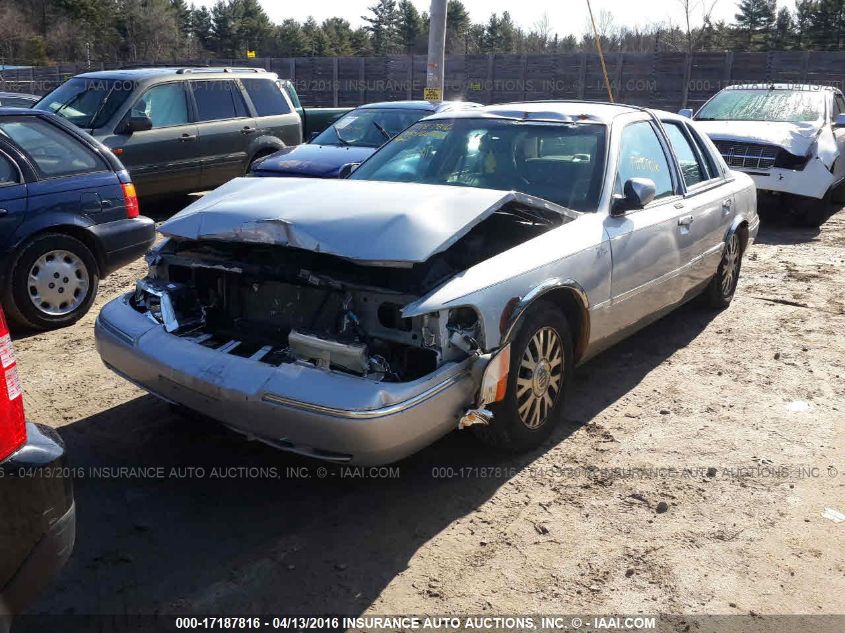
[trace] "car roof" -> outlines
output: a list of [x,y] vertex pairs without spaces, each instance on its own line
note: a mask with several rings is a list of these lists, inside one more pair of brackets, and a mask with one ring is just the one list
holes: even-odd
[[416,110],[425,110],[433,113],[448,110],[471,108],[478,108],[482,105],[473,102],[455,101],[432,102],[423,100],[399,100],[364,104],[355,109],[393,109]]
[[276,75],[260,68],[218,67],[149,67],[145,68],[130,68],[96,71],[79,74],[74,77],[94,79],[110,79],[130,81],[136,81],[176,75],[188,77],[195,76],[205,78],[211,77],[216,78],[238,76],[249,76],[266,77],[275,79]]
[[436,114],[428,118],[428,120],[443,118],[502,118],[514,120],[526,120],[568,122],[588,122],[610,124],[617,116],[640,112],[649,113],[647,109],[636,106],[610,103],[585,101],[530,101],[499,104],[455,112]]
[[776,83],[759,83],[755,84],[738,84],[727,86],[724,90],[777,90],[800,91],[837,91],[838,89],[832,86],[814,84]]
[[0,92],[0,98],[21,98],[38,100],[41,98],[36,95],[29,94],[25,93],[7,92]]

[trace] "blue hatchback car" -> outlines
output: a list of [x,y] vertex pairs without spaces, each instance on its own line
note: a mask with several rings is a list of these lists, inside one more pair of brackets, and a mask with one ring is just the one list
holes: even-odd
[[252,168],[251,175],[262,177],[301,177],[338,178],[344,165],[361,163],[394,136],[422,118],[439,112],[480,107],[480,104],[455,101],[438,102],[418,101],[397,101],[367,104],[350,111],[306,144],[286,148],[257,161]]
[[135,189],[125,168],[107,148],[59,117],[47,112],[16,108],[0,108],[0,301],[12,323],[38,329],[48,329],[72,324],[86,313],[95,299],[100,279],[145,253],[156,237],[153,220],[140,216]]

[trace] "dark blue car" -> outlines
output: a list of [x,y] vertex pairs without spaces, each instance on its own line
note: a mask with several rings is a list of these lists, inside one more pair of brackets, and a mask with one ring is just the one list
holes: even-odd
[[479,104],[463,102],[396,101],[364,105],[349,112],[306,144],[286,148],[259,161],[252,168],[252,175],[266,177],[303,177],[336,178],[345,164],[363,162],[388,140],[412,124],[425,117],[438,112],[479,107]]
[[105,147],[83,132],[53,114],[29,109],[0,108],[0,301],[10,321],[26,327],[46,329],[68,325],[82,317],[94,302],[100,279],[145,253],[155,239],[154,221],[140,215],[134,186],[120,161]]

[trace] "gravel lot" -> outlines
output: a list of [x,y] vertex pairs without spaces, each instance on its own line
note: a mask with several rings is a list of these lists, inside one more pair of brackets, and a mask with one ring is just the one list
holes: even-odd
[[[46,334],[19,334],[16,343],[30,418],[59,428],[82,475],[77,481],[78,543],[67,569],[33,610],[50,614],[225,613],[457,614],[576,613],[845,613],[845,525],[823,517],[826,507],[845,512],[845,335],[845,213],[839,212],[819,230],[797,228],[766,214],[759,240],[745,258],[737,297],[729,310],[715,314],[691,303],[579,369],[566,412],[566,424],[541,451],[518,457],[492,454],[467,433],[455,433],[387,472],[350,472],[291,456],[245,440],[210,423],[176,417],[167,406],[105,370],[94,348],[93,323],[100,305],[130,288],[145,268],[141,260],[103,282],[96,308],[74,327]],[[120,476],[117,467],[162,467],[160,477]],[[24,619],[18,630],[36,630]]]

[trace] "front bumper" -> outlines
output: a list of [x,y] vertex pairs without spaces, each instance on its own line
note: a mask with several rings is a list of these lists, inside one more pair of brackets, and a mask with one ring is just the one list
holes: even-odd
[[758,190],[791,194],[817,199],[821,199],[835,183],[834,175],[823,164],[819,159],[815,158],[810,160],[803,170],[794,170],[779,168],[773,168],[763,171],[731,168],[747,174],[752,178]]
[[101,267],[101,276],[105,277],[125,265],[144,255],[154,242],[155,238],[155,224],[153,220],[143,216],[139,216],[95,225],[89,228],[100,246],[100,252],[102,256]]
[[62,568],[71,554],[75,540],[76,516],[72,483],[66,471],[67,464],[64,443],[52,428],[27,423],[27,444],[0,464],[0,560],[0,631],[8,624],[9,616],[24,611]]
[[162,326],[130,307],[126,295],[106,304],[96,321],[95,336],[98,350],[105,364],[120,375],[161,398],[199,412],[231,428],[282,449],[322,459],[368,465],[389,463],[410,455],[457,427],[458,418],[474,400],[483,360],[473,357],[459,363],[445,364],[435,372],[417,381],[402,383],[379,382],[296,363],[276,366],[220,352],[167,333]]

